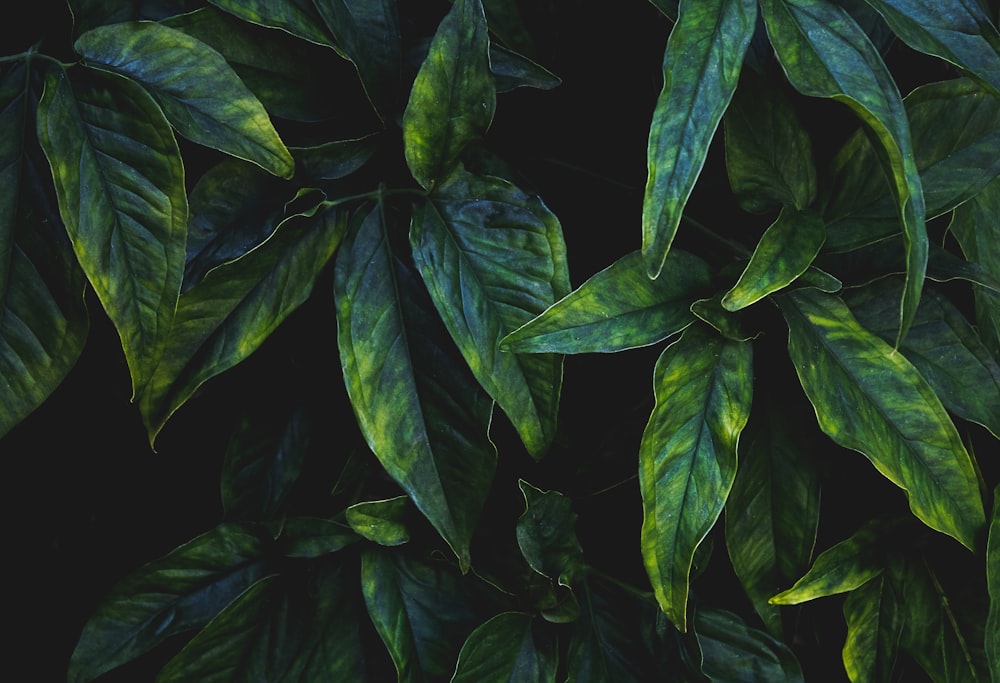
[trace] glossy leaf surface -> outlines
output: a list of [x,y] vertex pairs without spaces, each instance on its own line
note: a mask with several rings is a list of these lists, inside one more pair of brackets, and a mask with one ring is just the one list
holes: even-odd
[[347,521],[355,532],[367,539],[384,546],[400,545],[407,542],[410,537],[406,522],[407,513],[412,509],[409,497],[400,496],[384,500],[360,502],[349,507],[346,512]]
[[475,629],[469,636],[462,647],[451,683],[543,683],[555,681],[558,662],[558,650],[554,632],[544,631],[529,614],[506,612],[497,615]]

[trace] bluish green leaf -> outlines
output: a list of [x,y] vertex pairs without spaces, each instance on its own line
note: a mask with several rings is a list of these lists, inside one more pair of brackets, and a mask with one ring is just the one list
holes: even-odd
[[334,520],[311,517],[292,517],[281,521],[279,531],[276,537],[276,544],[284,557],[313,559],[336,552],[361,539],[347,524]]
[[64,4],[68,6],[73,16],[73,33],[77,36],[95,27],[136,20],[159,20],[196,9],[201,3],[197,0],[67,0]]
[[118,583],[93,613],[84,628],[69,665],[68,677],[69,683],[83,683],[132,660],[175,635],[200,628],[249,586],[265,575],[263,556],[265,540],[251,527],[240,524],[223,524],[183,545],[161,559],[153,561]]
[[483,136],[491,124],[496,104],[496,92],[489,64],[489,40],[484,12],[480,0],[456,0],[452,8],[439,26],[413,84],[403,118],[404,150],[406,161],[415,180],[427,190],[450,173],[466,145]]
[[771,226],[764,232],[746,268],[735,285],[721,299],[722,306],[731,311],[740,310],[787,286],[808,269],[825,241],[825,232],[822,220],[815,213],[785,208]]
[[842,655],[845,668],[852,683],[876,683],[889,680],[893,670],[903,623],[902,599],[893,583],[884,573],[871,579],[850,593],[844,603],[844,613],[847,626],[847,635]]
[[531,454],[539,458],[554,438],[562,377],[562,357],[553,353],[522,355],[500,352],[499,342],[570,291],[564,239],[559,221],[539,199],[498,178],[472,176],[461,169],[440,185],[413,217],[410,234],[414,260],[438,311],[476,378],[510,418]]
[[695,255],[679,250],[672,250],[668,255],[661,275],[654,280],[648,279],[640,251],[631,252],[595,275],[533,319],[504,338],[501,344],[503,350],[518,353],[571,353],[616,352],[657,343],[692,323],[690,305],[709,284],[711,277],[707,264]]
[[294,172],[294,161],[273,127],[265,109],[218,52],[190,35],[154,22],[128,22],[93,29],[79,38],[73,47],[91,66],[106,68],[125,75],[143,85],[154,97],[173,126],[187,139],[255,163],[276,176],[290,178]]
[[346,512],[347,521],[355,532],[367,539],[384,546],[395,546],[408,542],[410,538],[407,520],[413,505],[407,496],[399,496],[391,499],[360,502],[349,507]]
[[38,114],[38,135],[52,171],[61,214],[79,262],[121,338],[135,394],[145,389],[159,360],[172,324],[183,271],[186,227],[188,209],[181,156],[170,128],[153,99],[135,83],[121,76],[88,72],[84,81],[72,84],[61,68],[49,71]]
[[279,3],[268,0],[208,0],[211,4],[245,21],[272,28],[277,28],[316,44],[334,48],[341,54],[322,17],[311,0],[284,0]]
[[701,671],[712,681],[718,683],[755,683],[761,681],[772,683],[804,683],[800,665],[791,650],[785,645],[762,631],[748,627],[736,614],[724,610],[700,607],[694,613],[693,627],[702,655]]
[[772,44],[789,80],[798,91],[806,95],[833,99],[848,104],[875,134],[883,152],[880,156],[891,183],[904,234],[907,265],[906,286],[899,315],[900,323],[897,342],[905,336],[916,310],[926,270],[928,242],[925,223],[925,204],[921,180],[915,160],[908,121],[896,84],[877,51],[855,21],[839,6],[826,0],[761,0],[761,8]]
[[756,3],[751,0],[681,0],[678,20],[670,33],[663,60],[663,87],[654,109],[649,135],[647,155],[648,174],[643,204],[642,227],[642,252],[649,276],[656,277],[660,272],[675,235],[686,203],[704,164],[711,141],[736,88],[746,51],[753,33],[757,14]]
[[[956,210],[949,230],[958,238],[966,258],[981,264],[993,278],[1000,279],[1000,223],[995,219],[1000,213],[1000,180],[994,180],[969,202]],[[976,322],[981,337],[996,359],[1000,359],[1000,294],[978,286],[974,288],[976,310]]]
[[304,177],[322,180],[336,180],[347,176],[359,169],[370,160],[377,150],[380,139],[373,134],[355,139],[337,140],[310,147],[291,147],[291,151],[296,160],[299,174]]
[[470,566],[469,544],[495,470],[496,451],[488,436],[493,401],[479,389],[471,375],[452,358],[449,342],[413,273],[391,254],[380,206],[375,208],[354,226],[338,256],[335,271],[335,291],[338,325],[338,344],[348,393],[367,443],[391,477],[395,479],[456,553],[464,570]]
[[576,514],[571,511],[571,500],[559,492],[539,490],[521,479],[519,485],[525,500],[525,510],[517,522],[516,531],[518,543],[522,554],[532,569],[564,586],[572,586],[582,567],[583,552],[575,532]]
[[495,44],[490,44],[490,68],[493,75],[497,92],[507,92],[522,87],[527,87],[545,90],[551,90],[561,84],[561,79],[540,65],[522,55]]
[[985,654],[991,674],[990,680],[996,683],[1000,680],[1000,485],[993,490],[993,510],[990,522],[986,554],[986,577],[989,599],[989,608],[985,631]]
[[807,395],[815,409],[821,429],[840,445],[863,453],[883,475],[906,492],[912,512],[929,526],[955,538],[971,549],[975,547],[977,535],[986,521],[973,464],[952,422],[936,394],[912,364],[880,338],[863,328],[840,299],[808,288],[787,294],[779,302],[789,327],[789,353]]
[[690,571],[695,551],[714,524],[722,510],[736,474],[737,441],[748,418],[752,392],[752,353],[750,343],[725,340],[699,326],[692,326],[660,355],[654,373],[655,405],[644,432],[640,448],[639,480],[644,512],[640,544],[646,568],[661,609],[679,630],[686,631]]
[[184,293],[179,300],[176,319],[165,352],[147,389],[139,396],[139,405],[151,442],[169,418],[204,382],[236,365],[253,353],[287,316],[308,298],[317,277],[340,243],[347,226],[346,213],[335,205],[321,204],[302,214],[294,215],[281,222],[266,241],[242,257],[212,269],[202,281]]
[[462,647],[451,683],[555,683],[558,663],[558,648],[554,632],[546,630],[529,614],[506,612],[497,615],[475,629],[469,636]]
[[280,681],[284,683],[322,683],[330,681],[363,681],[366,675],[363,650],[357,623],[362,616],[356,589],[357,574],[340,565],[324,562],[307,573],[267,577],[254,584],[214,618],[165,666],[156,679],[158,683],[256,683],[262,681]]

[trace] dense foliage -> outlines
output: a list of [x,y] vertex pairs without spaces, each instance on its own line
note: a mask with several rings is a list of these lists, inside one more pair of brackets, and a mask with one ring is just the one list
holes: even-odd
[[[0,62],[0,440],[13,466],[85,501],[107,476],[128,490],[131,460],[181,463],[160,490],[116,494],[135,509],[86,508],[94,518],[32,532],[20,584],[35,586],[21,624],[28,631],[60,610],[76,642],[47,661],[72,683],[95,680],[220,681],[606,681],[1000,681],[1000,470],[994,463],[1000,429],[1000,49],[996,4],[978,0],[670,0],[628,3],[360,0],[68,0],[17,27]],[[128,519],[149,504],[179,524],[111,526],[118,538],[96,542],[91,519]],[[219,485],[221,507],[199,502],[193,481]],[[29,517],[30,486],[11,507]]]

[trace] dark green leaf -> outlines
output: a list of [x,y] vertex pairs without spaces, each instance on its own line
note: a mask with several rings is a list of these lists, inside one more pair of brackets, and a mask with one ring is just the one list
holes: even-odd
[[882,340],[859,325],[841,299],[806,288],[783,296],[779,302],[789,327],[789,353],[823,431],[842,446],[864,453],[882,474],[906,491],[912,512],[930,527],[954,537],[971,549],[986,519],[972,462],[952,422],[932,388],[908,360]]
[[275,131],[265,109],[218,52],[190,35],[154,22],[127,22],[93,29],[79,38],[73,47],[93,66],[111,69],[141,83],[154,97],[171,123],[185,138],[257,164],[277,176],[289,179],[294,171],[294,161]]
[[256,583],[207,624],[164,668],[157,677],[157,683],[255,683],[263,681],[280,681],[284,683],[324,683],[330,681],[365,681],[365,664],[357,620],[362,618],[356,587],[357,575],[340,565],[325,562],[304,576],[268,577]]
[[349,507],[346,512],[346,518],[352,529],[364,538],[384,546],[395,546],[408,542],[410,538],[407,521],[413,505],[407,495],[384,500],[359,502]]
[[736,473],[736,449],[739,436],[748,418],[752,391],[752,351],[749,343],[725,340],[699,326],[692,326],[660,355],[653,375],[656,403],[641,440],[639,478],[644,513],[640,547],[660,608],[681,631],[686,631],[689,578],[694,553],[721,513]]
[[461,650],[451,683],[555,683],[558,660],[558,649],[554,632],[547,630],[527,613],[505,612],[492,618],[474,630],[467,639]]
[[73,16],[73,34],[77,36],[95,27],[129,21],[142,20],[159,20],[196,9],[201,3],[197,0],[68,0],[64,4],[69,6]]
[[667,18],[672,21],[676,21],[678,13],[678,0],[650,0],[651,3]]
[[407,163],[414,178],[424,188],[429,189],[450,173],[466,145],[484,135],[492,121],[496,104],[496,92],[489,64],[489,40],[484,12],[480,0],[457,0],[438,28],[425,59],[413,84],[403,118],[404,151]]
[[135,658],[177,634],[200,628],[242,592],[266,573],[262,559],[264,539],[250,527],[242,524],[223,524],[183,545],[161,559],[151,562],[117,584],[87,622],[70,662],[68,677],[69,683],[81,683],[89,681]]
[[789,80],[798,91],[806,95],[833,99],[845,103],[858,114],[879,140],[886,174],[890,179],[905,238],[907,265],[906,287],[902,302],[898,340],[903,338],[910,325],[918,303],[926,269],[928,242],[925,223],[925,205],[921,180],[915,160],[907,118],[896,84],[875,48],[854,20],[840,7],[826,0],[761,0],[761,8],[772,44]]
[[374,134],[356,139],[332,141],[311,147],[294,147],[290,148],[298,166],[298,173],[304,177],[322,180],[336,180],[347,176],[359,169],[376,153],[380,139]]
[[642,228],[642,251],[648,274],[655,278],[660,272],[677,230],[685,205],[703,166],[712,138],[736,88],[745,53],[753,33],[757,14],[756,3],[751,0],[681,0],[678,20],[670,34],[663,60],[663,88],[656,103],[649,135],[647,156],[648,174],[643,205]]
[[551,306],[542,313],[503,339],[500,348],[517,353],[537,353],[541,352],[572,353],[613,352],[654,344],[679,331],[691,323],[690,306],[698,295],[710,283],[710,269],[700,258],[680,250],[672,250],[659,277],[654,280],[648,279],[640,251],[632,252],[590,278],[578,288]]
[[[1000,279],[1000,223],[995,219],[1000,213],[1000,180],[994,180],[979,194],[966,204],[956,210],[950,229],[958,239],[967,258],[983,264],[993,278]],[[984,342],[991,351],[995,359],[1000,359],[1000,293],[989,291],[981,287],[974,287],[977,326]]]
[[991,680],[995,683],[1000,679],[1000,624],[1000,485],[993,492],[993,511],[990,523],[986,554],[986,577],[989,599],[989,609],[986,623],[985,640],[985,654],[991,673]]
[[727,339],[738,342],[744,342],[752,340],[759,334],[759,330],[752,331],[746,324],[746,315],[742,312],[732,312],[723,307],[722,302],[723,294],[719,293],[711,298],[697,300],[691,304],[690,309],[695,317],[709,325]]
[[843,651],[844,666],[852,683],[889,681],[894,665],[903,622],[901,602],[903,597],[898,594],[892,581],[883,574],[871,579],[850,593],[844,603],[844,613],[847,626],[847,636]]
[[495,470],[496,451],[488,436],[493,401],[476,385],[473,378],[451,357],[448,340],[414,275],[391,254],[381,208],[376,207],[353,227],[336,261],[335,278],[339,349],[348,393],[368,444],[391,477],[395,479],[456,553],[464,570],[470,566],[469,543]]
[[428,202],[414,213],[410,233],[413,257],[438,311],[476,378],[510,418],[529,451],[539,458],[554,438],[562,376],[562,357],[555,354],[520,355],[500,352],[499,341],[570,292],[565,245],[559,221],[539,199],[498,178],[473,176],[460,169],[436,189]]
[[777,683],[803,683],[803,677],[800,665],[790,649],[764,632],[748,627],[736,614],[723,610],[700,607],[694,612],[693,627],[702,655],[702,671],[712,681],[718,683],[756,683],[762,681]]
[[571,500],[559,492],[539,490],[521,479],[519,485],[525,500],[525,511],[518,520],[516,529],[518,544],[525,559],[534,570],[564,586],[572,586],[582,566],[583,552],[575,532],[576,514],[571,511]]
[[268,0],[208,0],[211,4],[245,21],[263,26],[282,29],[293,35],[317,44],[332,47],[342,53],[336,45],[314,3],[310,0],[284,0],[279,3]]
[[153,99],[135,83],[118,75],[89,73],[89,79],[72,85],[62,69],[53,69],[46,77],[45,93],[38,107],[38,135],[52,170],[61,213],[77,258],[120,336],[132,378],[133,394],[143,391],[150,382],[172,324],[183,271],[186,226],[188,210],[182,162],[174,136]]
[[784,288],[807,270],[819,252],[825,239],[825,232],[822,220],[811,211],[801,212],[785,207],[774,223],[764,232],[746,268],[735,285],[723,297],[721,301],[723,307],[730,311],[737,311],[758,301],[768,295]]
[[282,521],[276,541],[283,555],[287,557],[312,559],[336,552],[361,539],[348,525],[337,521],[311,517],[293,517]]
[[496,92],[507,92],[522,87],[528,87],[545,90],[550,90],[560,85],[562,81],[549,71],[526,57],[495,44],[490,44],[490,68],[495,80]]

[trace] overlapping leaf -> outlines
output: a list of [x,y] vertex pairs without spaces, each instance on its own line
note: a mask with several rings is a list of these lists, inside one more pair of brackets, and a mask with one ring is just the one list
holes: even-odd
[[538,458],[554,438],[562,376],[562,356],[548,353],[523,355],[500,352],[499,342],[570,291],[564,239],[559,221],[539,199],[498,178],[474,176],[460,169],[438,188],[413,218],[410,234],[414,260],[440,315],[476,378],[510,418],[529,451]]
[[[969,202],[956,210],[950,229],[958,239],[966,257],[981,264],[995,278],[1000,279],[1000,224],[995,219],[1000,213],[1000,180],[994,180]],[[1000,294],[977,286],[974,290],[976,306],[976,322],[980,334],[995,359],[1000,359]]]
[[338,326],[338,343],[348,394],[367,442],[384,467],[454,550],[464,570],[470,566],[469,542],[491,483],[497,454],[488,436],[493,403],[463,367],[451,357],[447,339],[414,275],[390,252],[380,207],[375,208],[358,222],[341,249],[334,271]]
[[338,49],[338,53],[343,54],[337,47],[314,3],[312,0],[287,0],[277,3],[266,0],[209,0],[211,4],[245,21],[268,27],[281,29],[289,33],[314,43]]
[[724,610],[700,607],[694,612],[693,627],[702,656],[701,673],[716,683],[741,683],[745,681],[772,681],[776,683],[800,683],[804,681],[800,665],[795,656],[787,646],[763,632],[750,627],[735,614]]
[[356,503],[346,510],[346,518],[352,529],[361,536],[380,545],[389,546],[400,545],[409,541],[410,535],[407,526],[407,517],[413,509],[410,499],[405,495],[389,499]]
[[991,672],[991,680],[995,683],[1000,677],[1000,503],[1000,485],[993,490],[993,509],[989,529],[986,553],[986,578],[989,601],[988,615],[985,627],[984,647],[986,660]]
[[660,607],[679,630],[686,631],[689,579],[694,553],[721,513],[736,473],[736,444],[749,415],[752,390],[752,353],[749,343],[725,340],[696,325],[685,331],[681,338],[666,349],[657,362],[653,377],[656,403],[641,440],[639,478],[644,513],[641,538],[642,555]]
[[915,161],[907,117],[896,85],[877,51],[857,24],[843,9],[827,0],[762,0],[760,4],[770,40],[790,82],[797,90],[805,95],[835,99],[850,106],[873,131],[881,144],[886,173],[892,180],[891,184],[904,234],[907,263],[906,287],[900,310],[900,326],[897,341],[903,338],[912,321],[921,292],[926,267],[928,243],[925,222],[925,204],[921,180]]
[[815,409],[820,426],[838,444],[865,454],[882,474],[906,491],[912,512],[932,528],[952,536],[972,549],[985,518],[973,464],[949,416],[934,392],[913,365],[881,339],[859,325],[841,299],[806,288],[784,296],[779,302],[789,327],[789,352],[804,389]]
[[647,150],[648,174],[643,204],[642,227],[642,253],[650,277],[659,275],[677,230],[683,210],[703,166],[713,136],[736,88],[745,53],[753,33],[756,17],[756,3],[751,0],[681,0],[679,17],[668,39],[663,62],[663,87],[654,109]]
[[692,254],[679,250],[669,252],[661,276],[652,281],[647,275],[640,251],[631,252],[590,278],[578,288],[503,339],[501,349],[517,353],[574,353],[615,352],[653,344],[681,330],[691,322],[690,305],[709,284],[710,272],[707,264]]
[[497,615],[475,629],[469,636],[462,647],[451,683],[545,683],[555,681],[558,662],[558,648],[554,632],[544,630],[531,615],[513,612],[506,612]]
[[79,38],[73,47],[93,66],[110,69],[126,75],[143,85],[154,97],[173,126],[185,137],[198,143],[255,163],[276,176],[288,178],[294,173],[294,161],[273,127],[265,109],[218,52],[190,35],[155,22],[128,22],[93,29]]
[[850,593],[844,603],[844,613],[847,626],[847,636],[843,651],[843,659],[846,671],[852,683],[888,681],[893,670],[903,624],[902,599],[893,583],[886,575],[882,574],[873,578]]
[[571,511],[571,500],[558,492],[552,491],[544,492],[521,480],[519,485],[525,500],[526,509],[518,520],[516,530],[518,544],[525,559],[536,572],[565,586],[572,586],[575,576],[582,570],[583,552],[575,532],[576,514]]
[[171,130],[153,99],[137,84],[121,76],[90,72],[73,85],[61,69],[50,70],[38,114],[38,135],[52,171],[61,214],[79,262],[119,334],[132,377],[133,393],[141,392],[150,382],[172,324],[183,271],[188,208],[181,157]]
[[449,174],[467,144],[483,136],[491,124],[496,105],[496,92],[489,64],[489,40],[484,11],[480,0],[456,0],[439,27],[413,84],[403,118],[404,150],[406,161],[415,180],[427,190]]

